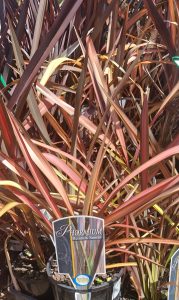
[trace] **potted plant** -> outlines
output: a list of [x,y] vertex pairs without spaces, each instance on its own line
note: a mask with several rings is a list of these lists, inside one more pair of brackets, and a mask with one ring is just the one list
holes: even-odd
[[[173,13],[173,6],[166,3],[155,6],[151,0],[143,3],[132,1],[126,6],[121,6],[119,1],[83,1],[77,0],[71,6],[71,1],[63,1],[63,6],[58,6],[56,0],[47,6],[43,22],[38,21],[47,39],[38,36],[38,43],[34,40],[36,53],[32,51],[29,42],[31,38],[30,31],[24,31],[23,38],[13,29],[18,20],[16,16],[9,23],[9,31],[14,51],[15,60],[10,61],[18,67],[10,70],[8,65],[1,65],[1,74],[13,78],[14,82],[6,81],[7,86],[2,92],[4,98],[8,103],[6,108],[2,101],[0,107],[0,124],[3,142],[1,148],[1,159],[2,171],[0,184],[3,188],[2,205],[7,205],[9,198],[19,203],[25,203],[32,211],[35,226],[39,226],[41,231],[52,235],[51,222],[40,212],[43,208],[53,220],[71,215],[92,215],[101,217],[105,220],[107,264],[110,269],[125,267],[137,292],[140,299],[155,299],[163,294],[162,281],[167,282],[167,267],[178,240],[177,214],[178,177],[176,161],[178,153],[177,116],[174,112],[177,104],[178,80],[176,67],[171,63],[171,56],[176,55],[175,42],[177,35],[173,24],[177,23],[177,11]],[[46,35],[52,19],[57,13],[58,17]],[[21,4],[18,9],[27,12],[27,6]],[[166,27],[165,19],[172,21]],[[9,88],[17,83],[15,90]],[[5,52],[4,62],[9,56]],[[4,42],[8,42],[7,35]]]
[[[13,227],[15,228],[14,237],[18,234],[18,238],[25,241],[27,244],[30,252],[36,260],[39,269],[44,267],[44,255],[41,244],[36,236],[52,234],[52,227],[50,222],[46,216],[42,213],[42,209],[45,209],[47,214],[52,217],[54,208],[57,200],[59,204],[58,210],[60,214],[60,208],[64,212],[64,216],[68,215],[65,209],[65,201],[62,200],[60,193],[51,193],[52,202],[50,207],[44,202],[42,192],[34,192],[26,189],[24,185],[10,180],[1,180],[1,184],[3,187],[3,197],[2,195],[3,202],[1,216],[8,213],[15,222]],[[70,177],[69,185],[75,187],[76,184],[80,182],[80,175],[74,171],[72,165],[64,163],[64,160],[56,156],[48,156],[49,153],[40,153],[39,149],[32,143],[27,134],[12,114],[8,114],[3,103],[0,104],[1,110],[1,116],[3,116],[4,124],[6,126],[12,126],[10,132],[14,134],[14,141],[17,141],[17,144],[26,159],[29,158],[33,167],[37,171],[38,177],[43,182],[40,173],[33,162],[36,161],[37,155],[41,161],[40,163],[48,169],[48,174],[51,172],[51,176],[55,176],[50,181],[54,183],[54,178],[58,183],[57,187],[61,185],[63,187],[56,174],[62,178],[64,186],[66,185],[66,178],[62,177],[61,171],[66,172]],[[18,175],[20,175],[21,179],[28,179],[31,184],[35,185],[35,182],[20,166],[7,156],[1,153],[6,168]],[[111,280],[110,284],[104,284],[104,290],[101,291],[102,294],[106,292],[108,294],[112,292],[113,281],[119,279],[119,275],[116,276]],[[76,196],[74,195],[71,201],[67,205],[79,213],[79,210],[84,206],[81,204],[77,205],[74,200]],[[61,164],[62,169],[53,168],[46,159],[48,157],[52,158],[54,157],[58,164]],[[27,280],[25,285],[22,283],[24,282],[23,278],[17,278],[17,282],[23,286],[23,290],[30,294],[30,290],[28,290],[29,278]],[[25,220],[19,216],[14,212],[19,208],[22,212]],[[85,191],[86,187],[85,180],[82,183],[82,191]],[[11,202],[7,204],[7,194],[11,196]],[[102,287],[95,289],[95,293],[99,294]],[[76,159],[74,160],[83,167],[83,163]],[[31,295],[36,296],[32,289]],[[40,146],[42,147],[49,147],[45,144]],[[30,148],[28,148],[26,142],[30,144]],[[69,157],[69,154],[63,153],[65,156]],[[31,155],[27,155],[30,149]],[[24,144],[21,143],[25,137]],[[44,175],[47,174],[44,168]],[[83,194],[79,197],[83,199]],[[18,201],[20,200],[24,203],[22,204]],[[59,149],[53,148],[56,149],[58,154]],[[75,159],[71,155],[72,160]],[[106,290],[108,286],[110,290]],[[36,157],[32,158],[34,154]],[[16,288],[18,285],[14,284]]]
[[[8,289],[10,299],[34,299],[32,295],[37,299],[47,299],[52,296],[52,291],[49,284],[48,278],[46,274],[46,261],[53,251],[51,245],[49,247],[49,240],[48,235],[50,231],[48,227],[44,230],[39,227],[34,218],[31,208],[26,204],[11,200],[10,202],[6,204],[9,198],[5,196],[7,192],[7,189],[2,195],[2,199],[0,215],[1,219],[1,227],[6,235],[6,238],[4,244],[4,252],[6,257],[7,263],[13,286]],[[9,180],[7,184],[11,185],[13,183]],[[7,281],[7,276],[3,279]],[[10,198],[11,192],[8,192]]]

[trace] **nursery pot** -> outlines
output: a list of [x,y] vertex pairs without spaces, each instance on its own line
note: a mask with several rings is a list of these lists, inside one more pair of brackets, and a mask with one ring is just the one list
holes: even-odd
[[[98,286],[93,286],[90,290],[91,296],[91,300],[119,300],[121,295],[120,290],[120,283],[121,279],[122,271],[120,273],[114,274],[112,279],[108,282],[103,283]],[[55,280],[52,276],[51,261],[50,259],[47,265],[47,273],[49,277],[49,280],[51,284],[55,300],[75,300],[75,293],[79,293],[80,294],[85,292],[80,290],[75,290],[75,288],[71,286],[68,286]]]
[[16,278],[23,293],[33,297],[38,300],[49,300],[53,299],[53,293],[47,276],[43,277],[45,278],[35,279],[30,278],[16,277]]
[[[38,300],[53,300],[53,294],[51,286],[49,282],[47,274],[45,269],[40,271],[39,270],[36,264],[35,260],[23,255],[22,249],[14,249],[14,245],[15,244],[10,243],[9,249],[9,255],[11,259],[12,263],[12,270],[13,274],[16,279],[21,291],[21,294],[19,291],[19,299],[26,299],[26,298],[22,298],[25,297],[33,297]],[[9,293],[12,297],[12,293],[16,298],[16,294],[17,294],[15,290],[11,289]],[[47,241],[42,238],[41,237],[41,242],[47,243],[49,241]],[[13,245],[13,249],[11,245],[11,244]],[[21,298],[20,298],[20,294],[22,296]],[[15,246],[17,247],[16,243]],[[18,300],[18,295],[17,298]]]

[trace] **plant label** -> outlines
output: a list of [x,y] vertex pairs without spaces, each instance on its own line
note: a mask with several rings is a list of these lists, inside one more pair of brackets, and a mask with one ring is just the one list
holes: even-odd
[[106,274],[105,263],[105,254],[104,223],[103,219],[95,217],[83,216],[76,216],[72,217],[62,218],[53,222],[53,229],[56,253],[57,262],[58,266],[58,272],[62,274],[68,274],[72,282],[75,289],[80,290],[88,290],[91,286],[96,275],[97,274]]
[[168,300],[178,300],[179,298],[179,248],[174,254],[171,259],[170,269],[169,280],[168,296]]

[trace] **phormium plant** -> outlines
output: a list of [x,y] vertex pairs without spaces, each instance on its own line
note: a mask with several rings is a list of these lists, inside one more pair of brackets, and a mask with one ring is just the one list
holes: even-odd
[[163,2],[149,0],[139,1],[106,0],[96,1],[77,0],[51,1],[8,1],[0,1],[1,39],[1,62],[0,67],[1,79],[0,127],[1,131],[0,168],[0,210],[2,229],[25,241],[38,262],[38,266],[42,268],[44,261],[43,252],[37,238],[37,231],[47,236],[52,233],[51,222],[43,215],[42,208],[54,219],[75,214],[100,216],[105,219],[107,268],[125,267],[129,274],[140,299],[157,299],[165,296],[170,258],[178,245],[178,192],[179,188],[178,161],[179,146],[178,125],[179,116],[178,95],[179,86],[178,71],[170,58],[179,52],[177,43],[179,12],[178,3],[174,0]]

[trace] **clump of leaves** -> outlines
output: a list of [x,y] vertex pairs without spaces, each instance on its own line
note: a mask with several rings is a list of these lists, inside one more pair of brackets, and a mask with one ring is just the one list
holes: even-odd
[[44,208],[53,219],[74,214],[91,214],[105,218],[106,228],[106,250],[110,267],[125,267],[130,272],[132,281],[140,297],[147,299],[157,299],[162,292],[163,281],[167,282],[168,278],[167,268],[172,254],[178,244],[178,152],[178,92],[179,86],[178,71],[170,58],[178,52],[177,44],[179,11],[177,1],[155,2],[150,0],[138,1],[88,1],[78,0],[73,3],[69,0],[62,1],[40,1],[1,1],[1,29],[2,59],[0,67],[2,100],[0,107],[1,145],[1,170],[0,174],[1,196],[1,207],[14,220],[17,205],[26,205],[33,215],[35,227],[39,226],[48,235],[51,231],[51,223],[40,210]]

